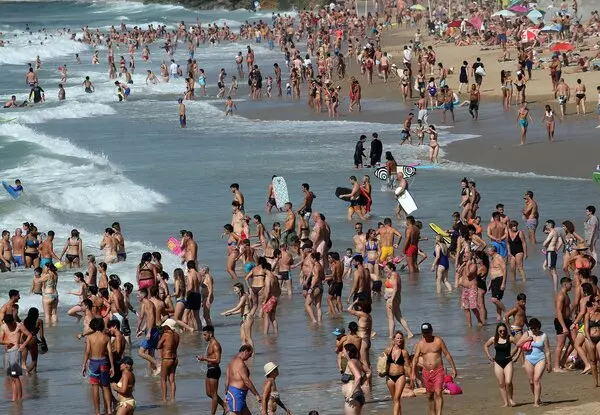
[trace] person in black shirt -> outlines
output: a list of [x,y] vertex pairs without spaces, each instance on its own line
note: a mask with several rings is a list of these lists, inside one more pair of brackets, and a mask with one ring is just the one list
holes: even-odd
[[373,132],[370,150],[370,166],[375,166],[376,164],[381,162],[382,150],[382,143],[378,138],[378,134]]
[[363,166],[363,158],[367,156],[365,155],[364,150],[364,142],[366,141],[366,137],[365,135],[361,135],[359,140],[356,145],[355,149],[354,158],[354,164],[356,168],[362,168]]
[[30,92],[29,99],[31,102],[32,98],[34,103],[39,103],[45,101],[45,97],[44,90],[40,87],[38,83],[36,82]]

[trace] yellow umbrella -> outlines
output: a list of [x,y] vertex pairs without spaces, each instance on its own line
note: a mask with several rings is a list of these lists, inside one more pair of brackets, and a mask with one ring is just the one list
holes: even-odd
[[424,11],[426,10],[425,7],[420,4],[417,4],[412,6],[408,9],[412,10],[419,11]]

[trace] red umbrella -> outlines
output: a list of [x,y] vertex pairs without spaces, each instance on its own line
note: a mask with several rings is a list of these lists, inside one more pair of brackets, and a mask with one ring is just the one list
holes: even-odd
[[539,29],[533,28],[529,28],[522,32],[521,37],[521,41],[524,43],[532,42],[537,36],[540,31]]
[[572,51],[576,48],[573,45],[567,42],[558,42],[551,46],[550,50],[554,52],[565,52]]
[[[456,20],[452,22],[447,26],[451,28],[456,28],[460,27],[463,21],[461,20]],[[467,21],[465,22],[467,26],[473,26],[473,24]]]

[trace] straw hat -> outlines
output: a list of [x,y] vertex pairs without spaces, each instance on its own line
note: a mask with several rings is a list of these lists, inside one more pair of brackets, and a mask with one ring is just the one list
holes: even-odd
[[583,242],[579,242],[581,243],[578,243],[575,249],[576,250],[586,250],[588,249],[588,245]]
[[269,362],[264,365],[265,377],[266,377],[275,370],[278,369],[278,365],[272,362]]
[[163,327],[166,326],[170,328],[171,330],[176,331],[177,331],[178,327],[178,325],[176,321],[174,319],[168,318],[162,325]]

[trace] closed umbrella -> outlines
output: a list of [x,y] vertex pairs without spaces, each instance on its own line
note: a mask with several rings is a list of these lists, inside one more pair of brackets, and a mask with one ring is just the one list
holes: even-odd
[[514,17],[517,15],[513,12],[508,10],[502,10],[492,14],[492,17],[500,16],[508,18],[510,17]]
[[541,30],[533,28],[529,28],[525,30],[524,30],[521,35],[521,41],[524,43],[528,43],[534,41],[540,31]]
[[573,45],[567,42],[558,42],[551,46],[550,50],[554,52],[565,52],[572,51],[576,48]]

